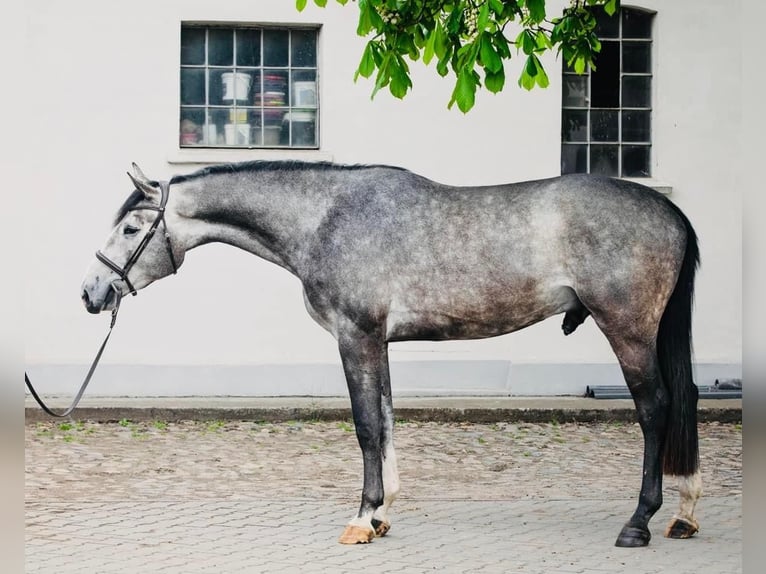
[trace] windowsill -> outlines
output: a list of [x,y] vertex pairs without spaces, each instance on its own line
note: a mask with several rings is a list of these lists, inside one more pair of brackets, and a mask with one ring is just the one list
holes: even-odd
[[637,177],[624,177],[620,179],[637,183],[647,186],[664,195],[671,195],[672,191],[672,186],[669,184],[650,177],[645,178]]
[[237,148],[229,149],[221,148],[217,149],[207,148],[202,149],[184,148],[174,150],[168,154],[167,161],[171,164],[212,164],[259,160],[289,160],[312,161],[334,161],[331,153],[315,149],[253,149]]

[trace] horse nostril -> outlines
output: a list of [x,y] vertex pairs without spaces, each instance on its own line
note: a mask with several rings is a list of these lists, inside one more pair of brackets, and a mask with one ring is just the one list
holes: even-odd
[[83,290],[81,297],[86,306],[90,306],[90,299],[87,290]]

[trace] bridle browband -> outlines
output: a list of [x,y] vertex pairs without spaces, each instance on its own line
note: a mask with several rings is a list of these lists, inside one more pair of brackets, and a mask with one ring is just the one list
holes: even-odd
[[[130,256],[125,264],[121,267],[99,250],[95,254],[97,259],[117,274],[129,289],[129,293],[135,296],[137,291],[128,278],[128,274],[131,269],[145,249],[161,223],[162,223],[167,250],[174,274],[177,273],[178,268],[174,256],[170,237],[165,220],[165,208],[169,194],[169,182],[159,182],[161,193],[161,198],[159,206],[149,205],[138,205],[130,208],[126,211],[151,210],[157,212],[157,216],[148,231],[144,236],[136,249]],[[111,288],[116,289],[113,283]]]

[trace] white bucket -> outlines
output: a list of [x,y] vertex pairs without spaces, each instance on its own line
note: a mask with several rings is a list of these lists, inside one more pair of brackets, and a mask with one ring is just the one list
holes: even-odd
[[284,123],[292,122],[292,141],[293,145],[302,146],[312,146],[316,144],[316,112],[312,110],[302,111],[294,111],[285,114]]
[[215,145],[218,143],[217,130],[217,126],[214,124],[207,124],[203,126],[203,139],[202,143],[208,145]]
[[222,100],[229,100],[246,101],[250,88],[252,78],[250,74],[238,72],[228,72],[222,74],[223,92]]
[[311,106],[315,106],[317,102],[316,85],[316,81],[297,81],[293,83],[293,101],[292,105],[295,107]]
[[250,124],[225,124],[224,127],[225,141],[226,145],[250,145],[250,138],[251,128]]

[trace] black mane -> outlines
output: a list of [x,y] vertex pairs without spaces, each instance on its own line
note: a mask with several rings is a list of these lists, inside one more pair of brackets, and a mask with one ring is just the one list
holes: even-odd
[[173,176],[170,182],[171,184],[184,182],[212,175],[246,173],[262,171],[295,171],[309,169],[322,171],[337,170],[356,170],[369,168],[382,167],[406,171],[404,168],[393,166],[370,164],[356,164],[350,165],[327,162],[309,162],[294,160],[256,160],[244,162],[220,164],[206,167],[192,173]]

